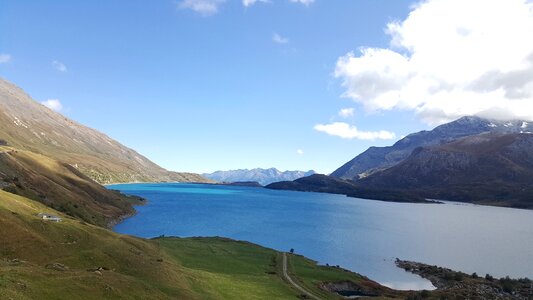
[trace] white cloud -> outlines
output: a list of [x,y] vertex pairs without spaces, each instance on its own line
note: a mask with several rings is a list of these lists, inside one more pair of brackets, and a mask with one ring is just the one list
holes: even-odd
[[11,56],[7,54],[0,54],[0,64],[2,63],[6,63],[10,61],[11,61]]
[[415,5],[407,18],[400,22],[388,23],[386,32],[391,38],[390,48],[362,48],[358,54],[350,53],[338,59],[334,76],[341,79],[346,90],[344,95],[360,103],[369,111],[392,110],[402,110],[413,111],[424,121],[431,124],[438,124],[466,115],[477,115],[499,119],[516,118],[533,120],[533,40],[531,36],[533,29],[533,1],[525,0],[428,0]]
[[289,43],[289,39],[278,34],[279,33],[274,33],[272,37],[273,42],[277,43],[278,44],[285,44]]
[[396,137],[394,133],[387,131],[382,130],[380,131],[361,131],[356,127],[346,123],[342,122],[336,122],[329,124],[319,124],[315,125],[314,129],[318,131],[326,133],[333,136],[337,136],[346,139],[376,140],[377,139],[388,140],[393,139]]
[[270,1],[268,0],[242,0],[243,5],[246,7],[262,2],[263,3],[267,3]]
[[220,5],[226,1],[224,0],[184,0],[178,3],[178,8],[183,9],[190,9],[198,13],[203,16],[209,16],[217,13]]
[[313,3],[314,3],[315,0],[290,0],[290,2],[295,3],[300,3],[305,5],[308,6]]
[[67,67],[62,63],[56,60],[55,59],[52,63],[53,67],[57,70],[61,72],[67,72]]
[[340,114],[338,115],[344,118],[347,118],[353,116],[354,114],[355,109],[353,108],[344,108],[340,110],[338,114]]
[[62,110],[63,108],[62,104],[61,103],[58,99],[50,99],[40,103],[53,110],[58,112]]
[[299,149],[295,152],[299,155],[303,155],[304,153],[305,152],[301,149]]

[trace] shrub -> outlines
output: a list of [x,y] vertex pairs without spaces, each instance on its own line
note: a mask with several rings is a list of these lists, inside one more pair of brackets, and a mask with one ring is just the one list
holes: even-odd
[[15,186],[11,185],[6,187],[3,190],[6,192],[14,194],[17,194],[17,190]]
[[514,289],[514,284],[513,280],[509,278],[509,276],[504,277],[506,278],[502,278],[499,280],[501,285],[504,292],[511,293]]

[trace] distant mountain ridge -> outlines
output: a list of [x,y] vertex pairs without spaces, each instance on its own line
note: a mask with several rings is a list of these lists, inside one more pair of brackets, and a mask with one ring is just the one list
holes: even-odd
[[254,169],[244,169],[224,171],[217,171],[213,173],[206,173],[201,175],[207,178],[220,182],[257,182],[262,185],[267,185],[274,182],[285,181],[290,181],[315,174],[316,172],[312,170],[304,172],[305,171],[286,171],[282,172],[275,168],[264,169],[260,168],[256,168]]
[[411,134],[400,140],[393,145],[388,147],[371,147],[333,172],[331,176],[344,179],[357,179],[368,176],[373,173],[393,166],[399,163],[405,159],[411,154],[413,150],[419,147],[437,145],[447,143],[460,138],[487,132],[504,133],[522,133],[533,132],[533,122],[517,120],[511,121],[502,121],[485,119],[480,117],[472,116],[468,116],[446,124],[441,125],[430,131],[423,131]]
[[426,199],[446,200],[521,208],[533,208],[533,125],[526,121],[496,121],[473,117],[464,117],[453,122],[442,125],[430,131],[424,131],[410,135],[390,147],[373,147],[364,152],[336,171],[332,176],[316,175],[289,182],[279,182],[267,186],[266,188],[343,194],[354,197],[390,201],[422,202]]
[[405,191],[426,198],[439,199],[526,208],[533,208],[533,133],[492,133],[494,132],[465,137],[445,144],[418,148],[406,159],[395,166],[354,182],[357,186],[377,191],[386,189],[390,190]]
[[69,164],[97,182],[102,183],[177,181],[190,182],[204,182],[209,181],[197,174],[172,172],[164,169],[133,150],[121,144],[104,134],[75,122],[35,101],[20,88],[0,78],[0,139],[9,145],[15,148],[41,154]]

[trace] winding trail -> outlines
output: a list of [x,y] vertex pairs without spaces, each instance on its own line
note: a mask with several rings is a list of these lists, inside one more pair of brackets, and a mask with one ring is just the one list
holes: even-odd
[[283,252],[283,275],[289,283],[301,292],[312,299],[319,300],[321,300],[321,298],[317,297],[303,288],[292,280],[292,278],[288,275],[287,258],[287,253]]

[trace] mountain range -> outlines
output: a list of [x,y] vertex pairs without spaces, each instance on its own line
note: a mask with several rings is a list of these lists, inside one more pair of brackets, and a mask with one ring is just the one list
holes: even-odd
[[533,122],[519,121],[520,120],[505,121],[491,120],[473,116],[467,116],[446,124],[441,125],[429,131],[423,131],[411,134],[400,140],[393,145],[388,147],[371,147],[333,172],[331,176],[344,179],[357,179],[365,177],[375,172],[392,167],[407,158],[415,148],[447,143],[459,138],[487,132],[504,133],[522,133],[533,132]]
[[483,133],[478,135],[468,136],[445,144],[416,148],[409,157],[393,167],[356,181],[357,185],[374,190],[393,190],[408,191],[413,194],[427,198],[500,205],[524,208],[533,208],[533,134],[527,133]]
[[258,168],[253,169],[244,169],[225,171],[217,171],[213,173],[201,174],[206,178],[220,182],[225,182],[229,183],[234,182],[256,182],[262,185],[267,185],[274,182],[285,181],[291,181],[317,173],[312,170],[304,172],[305,171],[286,171],[282,172],[275,168],[264,169]]
[[533,125],[526,121],[500,121],[484,119],[479,117],[464,117],[453,122],[439,126],[432,130],[411,134],[389,147],[372,147],[338,169],[329,176],[317,175],[288,182],[273,183],[266,188],[337,193],[356,197],[382,200],[420,202],[426,199],[437,199],[533,209]]

